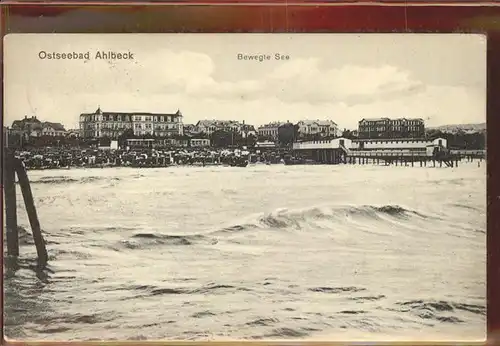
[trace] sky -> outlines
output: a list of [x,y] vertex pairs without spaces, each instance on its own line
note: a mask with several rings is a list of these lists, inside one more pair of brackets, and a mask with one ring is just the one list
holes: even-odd
[[[183,123],[192,124],[205,119],[236,120],[257,126],[273,121],[334,120],[340,128],[355,129],[362,118],[386,117],[393,118],[403,117],[424,118],[428,127],[452,124],[481,123],[486,121],[486,37],[478,34],[11,34],[4,37],[4,125],[10,126],[14,120],[33,115],[42,121],[61,122],[67,129],[78,128],[79,114],[94,112],[99,106],[103,111],[175,113],[178,109],[184,114]],[[63,60],[40,58],[41,53],[89,52],[90,59]],[[98,51],[131,52],[134,59],[124,60],[94,59]],[[239,54],[247,55],[264,54],[272,58],[261,62],[237,59]],[[275,60],[275,54],[289,56],[288,60]]]

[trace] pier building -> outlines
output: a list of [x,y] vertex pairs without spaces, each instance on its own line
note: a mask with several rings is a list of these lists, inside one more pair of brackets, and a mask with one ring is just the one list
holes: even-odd
[[348,163],[360,158],[364,159],[369,159],[391,163],[395,160],[403,160],[407,162],[434,160],[436,159],[447,160],[453,155],[447,148],[447,142],[445,138],[429,139],[381,139],[353,140],[345,138],[338,138],[330,140],[322,140],[297,142],[293,144],[293,150],[295,155],[302,158],[312,160],[318,163],[338,164],[343,163]]

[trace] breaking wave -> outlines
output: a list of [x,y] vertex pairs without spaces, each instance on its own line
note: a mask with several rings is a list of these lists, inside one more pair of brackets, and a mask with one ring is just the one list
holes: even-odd
[[365,205],[359,206],[345,206],[323,207],[316,207],[299,210],[280,209],[270,213],[258,216],[249,222],[225,227],[217,232],[227,233],[252,230],[255,229],[302,229],[305,225],[309,226],[318,221],[334,221],[336,226],[354,220],[360,220],[369,221],[393,219],[401,221],[408,220],[412,218],[418,218],[422,220],[428,220],[430,219],[439,220],[439,217],[430,214],[426,214],[397,205],[385,205],[379,206]]
[[128,239],[122,241],[123,246],[130,249],[141,249],[146,247],[166,245],[170,245],[187,246],[196,244],[204,241],[212,244],[216,244],[218,240],[208,238],[201,234],[189,235],[182,236],[178,235],[159,234],[153,233],[137,233]]
[[410,301],[397,302],[396,304],[399,308],[391,310],[406,313],[408,313],[423,320],[433,320],[448,323],[464,323],[464,320],[456,316],[459,311],[479,315],[486,315],[486,307],[481,305],[461,303],[457,303],[441,300],[408,300]]
[[[371,206],[367,205],[356,206],[314,207],[309,209],[295,210],[280,209],[270,213],[250,216],[248,218],[249,222],[229,226],[202,233],[183,235],[175,235],[156,232],[143,232],[135,233],[127,238],[120,241],[118,246],[111,246],[116,251],[120,251],[119,248],[132,249],[141,249],[159,246],[183,246],[206,245],[216,245],[227,235],[255,230],[295,230],[317,228],[324,228],[333,229],[359,221],[366,223],[374,221],[388,222],[395,221],[400,222],[411,221],[411,218],[418,218],[422,220],[433,219],[435,216],[425,214],[396,205]],[[120,231],[120,229],[106,227],[106,231]]]
[[[248,232],[257,231],[263,231],[286,232],[296,230],[305,230],[312,231],[321,229],[331,231],[341,228],[353,231],[363,225],[371,225],[375,222],[401,227],[407,224],[411,226],[417,218],[421,222],[440,220],[435,215],[424,213],[397,205],[385,205],[379,206],[362,205],[358,206],[315,207],[297,210],[279,209],[269,213],[248,216],[246,222],[193,234],[186,234],[180,235],[157,232],[136,232],[108,247],[115,251],[138,250],[155,247],[172,246],[211,246],[216,245],[226,240],[232,243],[240,243],[230,236],[240,234],[243,238]],[[100,232],[117,232],[124,231],[129,234],[135,229],[121,229],[117,227],[109,227]],[[93,229],[87,232],[97,232]]]

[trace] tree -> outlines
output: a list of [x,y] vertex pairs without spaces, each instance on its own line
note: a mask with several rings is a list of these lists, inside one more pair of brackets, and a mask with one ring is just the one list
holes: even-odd
[[206,133],[203,132],[199,132],[201,133],[197,133],[192,136],[192,138],[199,139],[210,139],[210,135],[209,137]]
[[346,129],[344,129],[342,133],[341,137],[348,139],[355,139],[355,135],[354,137],[353,131]]
[[99,139],[99,146],[108,147],[111,145],[111,138],[107,137],[109,136],[104,136]]
[[128,128],[130,129],[127,129],[118,136],[118,144],[120,147],[124,147],[126,144],[127,139],[132,139],[136,138],[136,137],[132,129]]
[[278,127],[278,141],[280,145],[284,147],[287,146],[291,145],[298,137],[298,127],[291,123],[287,123]]
[[269,141],[274,142],[274,138],[270,136],[266,135],[258,135],[257,137],[257,141],[260,142],[265,142]]
[[18,148],[22,147],[24,141],[24,144],[26,141],[22,134],[16,133],[12,133],[7,136],[4,136],[4,142],[6,138],[7,139],[6,144],[11,148]]
[[[175,134],[171,137],[174,139],[179,140],[187,140],[191,138],[187,135],[183,134],[184,135],[179,134]],[[198,138],[197,136],[196,138]]]
[[214,132],[213,132],[210,137],[211,141],[215,147],[228,147],[234,145],[235,143],[234,133],[222,130],[218,130]]
[[257,141],[257,137],[253,134],[249,134],[246,139],[246,143],[247,147],[255,147]]
[[447,132],[443,132],[439,130],[431,129],[427,131],[426,136],[428,140],[433,140],[438,138],[442,138],[447,140],[447,144],[448,148],[458,149],[475,150],[484,150],[486,146],[486,133],[481,131],[470,133],[466,133],[463,131],[458,131],[455,133]]

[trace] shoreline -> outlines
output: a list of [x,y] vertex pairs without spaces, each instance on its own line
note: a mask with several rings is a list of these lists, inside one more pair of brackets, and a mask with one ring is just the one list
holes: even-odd
[[[58,150],[48,149],[14,152],[14,157],[22,162],[27,171],[85,169],[124,168],[136,168],[143,169],[175,167],[179,166],[194,167],[243,167],[258,165],[273,165],[277,164],[291,166],[334,165],[353,165],[418,166],[440,166],[448,167],[459,166],[459,162],[469,162],[474,161],[473,155],[451,157],[452,162],[447,162],[443,159],[431,157],[406,158],[395,156],[388,157],[374,156],[353,156],[345,154],[343,159],[327,160],[328,155],[324,155],[323,159],[311,157],[284,149],[265,151],[220,148],[214,149],[205,148],[164,150],[147,149],[137,150],[116,150],[106,151],[94,149],[58,148]],[[486,162],[486,158],[476,157],[478,167],[482,166],[482,160]]]
[[[148,169],[185,168],[207,168],[214,167],[235,168],[239,168],[236,166],[232,166],[228,164],[209,164],[204,166],[200,164],[173,164],[165,166],[91,166],[82,166],[60,167],[33,169],[34,168],[27,169],[28,172],[51,171],[67,171],[82,170],[123,169],[127,168],[141,170]],[[315,166],[321,166],[342,167],[346,166],[353,167],[360,167],[360,166],[396,168],[396,167],[405,168],[410,168],[441,169],[445,167],[433,166],[414,167],[408,166],[400,166],[380,164],[366,164],[360,165],[344,164],[308,163],[304,164],[288,165],[281,163],[268,164],[264,163],[250,163],[245,167],[268,166],[308,166],[306,167]],[[463,162],[462,165],[470,166],[474,165],[478,168],[482,168],[483,164],[479,165],[475,162]]]

